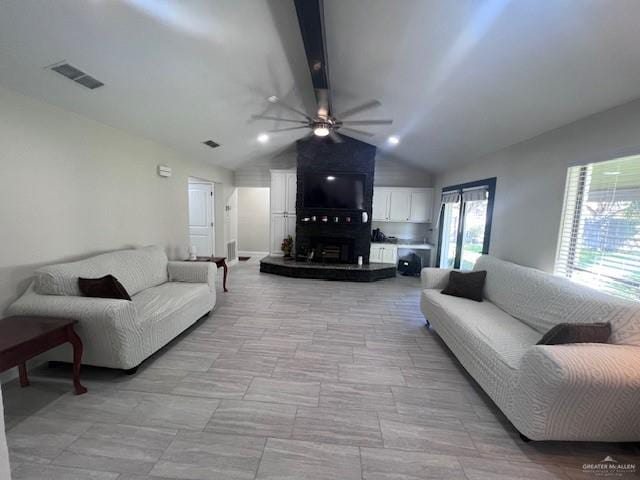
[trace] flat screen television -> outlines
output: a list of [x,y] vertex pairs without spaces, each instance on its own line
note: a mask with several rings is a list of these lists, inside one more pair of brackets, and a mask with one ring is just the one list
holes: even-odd
[[366,175],[362,174],[354,174],[334,173],[327,174],[309,173],[304,175],[304,208],[311,208],[343,209],[358,210],[364,210],[364,188]]

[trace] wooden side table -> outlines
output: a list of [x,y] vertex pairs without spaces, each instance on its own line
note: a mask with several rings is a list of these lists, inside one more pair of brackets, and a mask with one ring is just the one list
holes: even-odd
[[0,372],[18,366],[21,386],[25,387],[29,385],[26,366],[26,361],[38,355],[67,342],[71,343],[73,350],[73,382],[76,395],[86,394],[87,389],[81,384],[79,378],[83,348],[81,340],[74,330],[74,325],[78,320],[48,317],[26,316],[14,316],[0,320]]
[[204,256],[199,256],[194,260],[188,259],[184,261],[201,262],[212,262],[216,264],[217,268],[223,268],[223,291],[228,292],[227,285],[228,267],[226,263],[226,257],[218,257],[210,256],[212,257]]

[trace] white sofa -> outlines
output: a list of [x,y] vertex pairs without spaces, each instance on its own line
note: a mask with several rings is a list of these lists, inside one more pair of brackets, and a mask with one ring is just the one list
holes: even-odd
[[[216,265],[209,262],[183,262],[169,261],[162,247],[151,246],[137,249],[116,251],[75,262],[44,267],[36,272],[34,281],[25,294],[9,307],[8,314],[15,315],[55,316],[75,319],[79,321],[75,328],[84,345],[83,364],[131,370],[213,309],[216,302],[215,279]],[[133,301],[83,297],[78,287],[78,277],[97,278],[111,273],[121,282]],[[49,353],[48,360],[71,361],[71,349],[64,346]]]
[[[441,294],[451,270],[425,267],[422,272],[421,309],[425,317],[463,365],[522,435],[534,440],[608,441],[640,441],[640,303],[622,300],[543,272],[484,255],[478,261],[473,270],[487,270],[483,303]],[[544,333],[557,323],[611,322],[612,333],[608,344],[537,345]]]

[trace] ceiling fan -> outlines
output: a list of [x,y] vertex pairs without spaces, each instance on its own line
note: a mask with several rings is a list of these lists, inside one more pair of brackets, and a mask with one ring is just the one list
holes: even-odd
[[371,137],[372,133],[358,129],[351,126],[389,125],[394,121],[388,119],[374,120],[348,120],[350,116],[381,106],[379,100],[372,100],[347,110],[334,114],[332,107],[331,94],[326,49],[326,38],[324,26],[324,11],[323,0],[294,0],[295,5],[317,103],[318,107],[316,113],[312,116],[284,102],[276,96],[267,97],[267,101],[301,117],[297,119],[285,119],[274,116],[264,115],[253,115],[252,119],[269,120],[300,124],[299,126],[271,130],[266,133],[274,133],[302,129],[310,129],[308,136],[328,137],[336,143],[344,142],[337,133],[338,130],[359,135]]

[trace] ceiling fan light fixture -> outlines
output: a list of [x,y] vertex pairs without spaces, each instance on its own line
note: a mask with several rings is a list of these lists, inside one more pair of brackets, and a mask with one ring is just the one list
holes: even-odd
[[330,134],[330,130],[327,124],[320,124],[316,126],[315,126],[313,131],[315,136],[321,137],[325,137],[329,135]]

